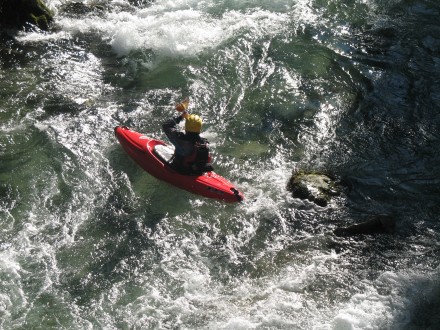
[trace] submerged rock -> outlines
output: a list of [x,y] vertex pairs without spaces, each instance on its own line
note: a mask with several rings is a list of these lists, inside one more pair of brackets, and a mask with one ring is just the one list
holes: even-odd
[[318,205],[323,207],[327,206],[332,196],[337,196],[340,192],[340,188],[336,182],[326,175],[317,173],[307,173],[300,171],[295,171],[290,179],[288,183],[288,190],[292,192],[293,197],[302,199],[306,199],[313,202]]
[[98,3],[92,4],[85,4],[81,2],[75,2],[71,3],[68,3],[61,6],[60,11],[62,13],[65,15],[72,17],[78,17],[92,13],[95,14],[99,14],[104,13],[105,9],[104,5]]
[[377,215],[368,220],[364,222],[346,227],[337,228],[333,233],[337,236],[348,236],[362,234],[378,234],[383,233],[390,234],[394,233],[395,229],[396,221],[394,217],[389,215]]
[[133,5],[138,6],[146,5],[150,4],[154,2],[154,0],[128,0],[129,3]]
[[17,29],[21,29],[31,24],[43,30],[48,30],[50,25],[53,20],[53,14],[43,2],[42,0],[2,0],[0,3],[0,28]]

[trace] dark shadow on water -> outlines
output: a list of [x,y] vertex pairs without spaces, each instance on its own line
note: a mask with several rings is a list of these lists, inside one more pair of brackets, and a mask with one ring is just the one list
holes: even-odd
[[[439,20],[434,18],[440,11],[440,7],[436,2],[398,2],[382,14],[389,18],[377,26],[368,26],[356,36],[351,60],[365,72],[370,69],[379,73],[374,77],[371,89],[366,89],[358,105],[346,114],[338,124],[337,135],[326,153],[322,155],[331,170],[346,180],[353,187],[347,196],[346,213],[341,219],[347,219],[346,226],[362,222],[362,218],[377,214],[393,214],[396,218],[396,236],[363,236],[349,239],[368,242],[364,255],[372,254],[366,262],[371,268],[393,269],[392,263],[401,260],[399,268],[414,262],[411,244],[421,239],[433,229],[438,235],[439,216],[431,216],[438,211],[440,172],[439,161],[440,119],[438,115],[440,86],[440,72],[438,66],[438,52],[440,48],[440,40],[437,33],[440,29]],[[424,259],[427,263],[438,262],[438,257]]]

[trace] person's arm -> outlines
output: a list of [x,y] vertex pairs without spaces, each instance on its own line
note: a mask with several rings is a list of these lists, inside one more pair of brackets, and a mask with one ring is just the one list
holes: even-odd
[[180,115],[174,118],[170,119],[163,123],[162,128],[163,131],[166,135],[172,144],[175,146],[177,154],[184,154],[185,152],[182,147],[180,142],[179,135],[183,134],[179,131],[179,130],[177,126],[184,118],[186,114],[186,112],[185,112]]
[[176,139],[178,131],[177,125],[184,119],[182,115],[177,116],[177,117],[170,119],[163,123],[162,128],[162,129],[167,136],[170,140],[170,141],[174,143],[173,139],[174,140]]

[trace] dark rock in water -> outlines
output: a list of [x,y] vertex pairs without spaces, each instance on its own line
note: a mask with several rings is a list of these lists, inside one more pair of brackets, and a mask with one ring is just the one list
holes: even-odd
[[326,207],[332,196],[336,196],[340,193],[340,189],[336,183],[329,177],[323,174],[313,173],[307,173],[300,171],[294,172],[288,183],[287,189],[292,192],[293,197],[302,199],[306,199],[315,203],[320,206]]
[[53,14],[43,2],[42,0],[0,0],[0,28],[14,29],[17,30],[28,27],[30,24],[44,30],[48,30],[50,25],[53,20]]
[[73,17],[77,17],[92,13],[97,14],[103,13],[105,9],[106,8],[102,5],[98,4],[92,4],[88,5],[81,2],[72,2],[74,3],[69,3],[65,4],[60,8],[60,12],[68,16]]
[[378,215],[364,222],[346,227],[337,228],[333,233],[337,236],[348,236],[362,234],[378,234],[382,233],[391,234],[395,232],[395,226],[396,222],[394,217],[389,215]]
[[129,3],[133,5],[138,6],[146,5],[150,4],[154,2],[154,0],[128,0]]

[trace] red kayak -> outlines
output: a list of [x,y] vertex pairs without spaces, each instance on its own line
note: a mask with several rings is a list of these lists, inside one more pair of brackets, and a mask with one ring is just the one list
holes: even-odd
[[147,172],[159,179],[192,193],[211,198],[219,199],[228,202],[239,202],[243,200],[243,195],[231,183],[221,176],[212,171],[204,173],[201,175],[182,175],[170,167],[168,161],[173,153],[173,149],[162,141],[150,138],[140,133],[133,131],[126,127],[122,126],[115,127],[115,134],[123,148],[133,160]]

